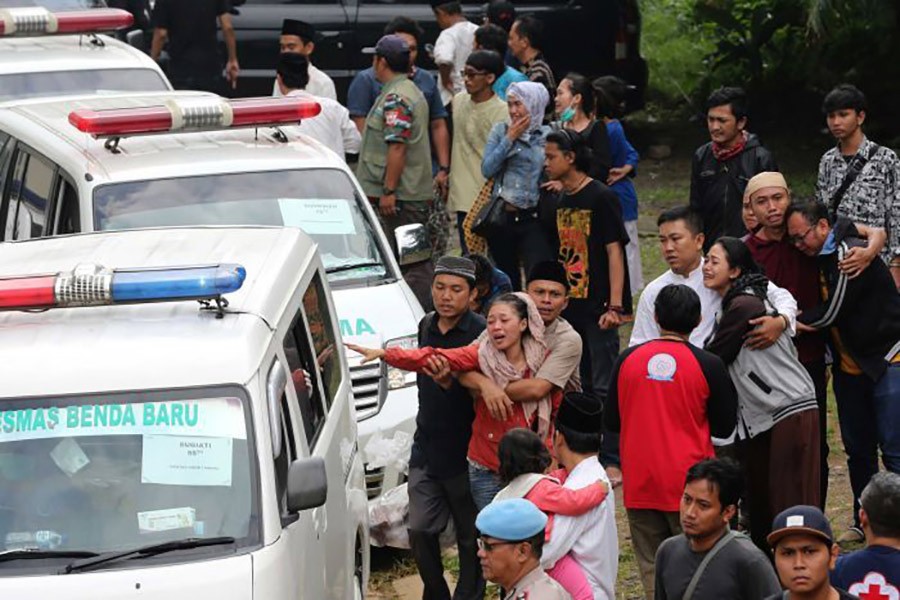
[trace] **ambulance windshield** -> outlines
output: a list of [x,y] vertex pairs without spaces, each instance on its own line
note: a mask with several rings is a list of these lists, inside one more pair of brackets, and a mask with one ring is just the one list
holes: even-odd
[[[9,568],[36,561],[15,559],[27,555],[70,555],[111,552],[187,538],[232,537],[238,546],[254,544],[259,540],[258,485],[247,406],[242,390],[230,387],[201,391],[159,392],[0,401],[0,577]],[[219,547],[218,552],[234,552],[233,545]]]
[[342,171],[335,169],[297,169],[299,170],[220,174],[109,184],[94,190],[94,222],[98,230],[177,226],[222,225],[262,225],[300,227],[318,243],[323,262],[331,280],[358,277],[385,277],[386,270],[373,225],[366,216],[351,179]]

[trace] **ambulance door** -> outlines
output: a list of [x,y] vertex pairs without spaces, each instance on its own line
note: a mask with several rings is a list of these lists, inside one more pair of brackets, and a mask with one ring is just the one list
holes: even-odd
[[[277,500],[281,518],[282,530],[280,543],[285,546],[285,555],[278,561],[285,567],[279,570],[279,576],[283,579],[277,587],[282,593],[279,597],[300,599],[323,598],[325,585],[324,560],[318,546],[313,510],[305,510],[298,513],[289,513],[287,509],[287,485],[290,466],[295,460],[308,456],[303,435],[300,431],[301,421],[293,396],[290,371],[286,370],[284,357],[276,357],[270,370],[267,382],[267,395],[271,398],[277,398],[277,418],[281,423],[281,431],[274,459]],[[286,339],[292,339],[293,335],[289,330]]]
[[353,454],[355,450],[354,423],[349,407],[349,383],[342,360],[344,355],[341,349],[321,272],[317,269],[302,294],[302,310],[293,325],[295,352],[289,353],[287,343],[285,349],[289,364],[302,421],[302,431],[311,454],[325,459],[328,479],[328,494],[325,506],[312,510],[320,550],[325,557],[326,589],[325,598],[353,598],[352,584],[355,564],[356,524],[350,516],[346,485]]

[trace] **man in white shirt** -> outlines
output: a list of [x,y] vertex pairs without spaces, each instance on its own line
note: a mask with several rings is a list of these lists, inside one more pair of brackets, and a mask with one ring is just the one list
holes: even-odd
[[335,152],[342,158],[347,154],[359,154],[361,142],[360,133],[350,118],[348,110],[336,101],[329,98],[319,97],[307,91],[309,80],[308,70],[310,66],[307,58],[300,54],[282,53],[278,60],[276,84],[282,96],[306,98],[319,103],[321,107],[320,114],[312,118],[302,120],[299,125],[301,132],[317,140]]
[[[542,568],[549,569],[568,553],[580,565],[591,587],[595,600],[612,600],[616,598],[614,590],[618,566],[618,542],[615,519],[615,497],[610,493],[602,503],[582,515],[575,517],[556,514],[550,538],[545,544],[541,560]],[[553,443],[557,458],[568,474],[563,487],[570,489],[580,489],[601,480],[611,487],[605,472],[598,459],[601,444],[602,408],[599,399],[576,391],[565,394],[557,415]]]
[[434,46],[433,57],[438,68],[440,77],[439,84],[442,102],[446,107],[456,94],[465,90],[462,74],[466,61],[474,46],[474,35],[478,26],[465,18],[460,1],[430,0],[438,25],[442,30]]
[[[291,53],[303,55],[309,59],[314,50],[316,33],[314,27],[307,22],[291,19],[284,19],[280,39],[280,53]],[[332,78],[309,62],[309,81],[306,87],[307,92],[321,98],[328,98],[337,102],[336,90]],[[283,95],[276,80],[274,85],[273,96],[278,97]]]
[[[634,346],[657,338],[661,335],[654,316],[654,304],[659,291],[668,284],[683,284],[697,292],[701,301],[701,320],[699,325],[692,333],[688,341],[698,347],[702,347],[714,328],[716,316],[721,307],[721,297],[712,290],[704,286],[702,273],[704,236],[701,216],[686,206],[665,210],[658,219],[659,235],[662,253],[670,269],[646,286],[641,295],[635,317],[633,330],[629,345]],[[795,335],[797,302],[789,292],[770,283],[768,289],[768,298],[778,313],[778,316],[763,316],[751,321],[756,327],[753,333],[747,340],[747,345],[756,349],[763,349],[774,343],[785,329],[789,329],[790,335]]]

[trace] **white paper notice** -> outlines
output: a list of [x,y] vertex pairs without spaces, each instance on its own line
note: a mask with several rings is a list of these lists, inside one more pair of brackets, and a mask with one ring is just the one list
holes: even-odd
[[65,473],[70,477],[75,474],[90,462],[88,458],[76,441],[72,438],[65,438],[56,445],[50,453],[50,455],[56,465]]
[[302,228],[309,235],[347,235],[356,233],[349,202],[342,199],[306,199],[278,198],[279,206],[285,226]]
[[232,482],[232,438],[188,436],[175,436],[148,434],[143,436],[142,483],[190,486],[230,486]]
[[194,526],[196,515],[195,509],[191,507],[176,508],[151,511],[139,512],[137,514],[139,530],[142,533],[152,533],[185,528],[190,528]]

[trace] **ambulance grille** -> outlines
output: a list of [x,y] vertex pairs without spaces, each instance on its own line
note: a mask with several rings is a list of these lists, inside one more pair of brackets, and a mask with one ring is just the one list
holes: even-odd
[[383,365],[380,361],[363,365],[350,366],[350,370],[352,389],[354,396],[357,420],[362,421],[378,414],[383,404],[386,394],[386,382]]
[[370,500],[379,496],[382,492],[384,484],[384,479],[385,471],[384,467],[380,467],[372,469],[365,467],[365,480],[367,495]]

